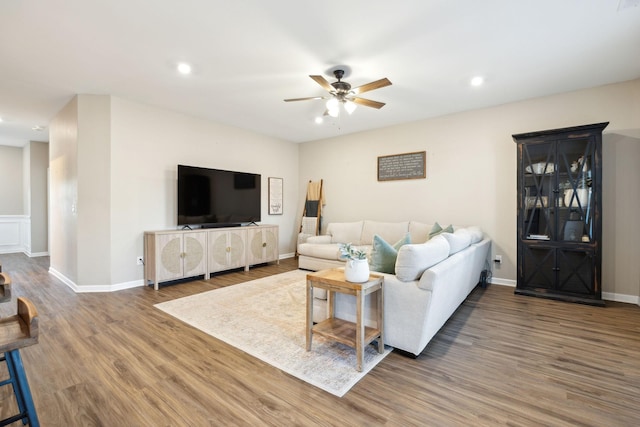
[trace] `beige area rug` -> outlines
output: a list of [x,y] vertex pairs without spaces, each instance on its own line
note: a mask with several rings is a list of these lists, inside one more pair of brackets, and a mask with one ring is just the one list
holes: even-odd
[[365,347],[363,372],[357,372],[355,349],[314,335],[311,352],[307,352],[305,347],[306,285],[306,271],[297,270],[251,281],[158,304],[155,307],[221,340],[302,380],[337,396],[341,397],[392,350],[386,346],[384,354],[379,354],[373,344]]

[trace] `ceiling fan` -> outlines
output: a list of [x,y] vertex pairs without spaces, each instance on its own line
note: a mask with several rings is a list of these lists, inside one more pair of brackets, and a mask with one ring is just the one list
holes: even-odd
[[386,104],[384,103],[363,98],[356,96],[362,93],[388,86],[392,84],[387,78],[385,78],[368,83],[352,89],[350,84],[341,80],[344,75],[344,70],[337,69],[332,72],[338,81],[330,83],[321,75],[309,75],[313,80],[330,93],[330,96],[322,96],[287,99],[283,100],[286,102],[322,99],[328,99],[326,105],[327,109],[325,113],[333,117],[337,117],[339,113],[339,108],[340,104],[344,105],[347,112],[351,113],[356,109],[356,104],[378,109],[382,108]]

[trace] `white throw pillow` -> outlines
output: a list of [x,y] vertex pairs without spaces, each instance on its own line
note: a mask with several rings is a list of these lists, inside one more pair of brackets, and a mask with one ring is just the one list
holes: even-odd
[[470,233],[471,237],[471,244],[477,243],[483,240],[484,236],[482,231],[480,227],[476,226],[471,226],[466,228],[466,230]]
[[460,229],[452,233],[444,233],[440,234],[448,241],[450,247],[449,251],[449,255],[456,253],[468,247],[471,243],[471,236],[469,232],[465,229]]
[[422,275],[425,270],[447,258],[449,254],[449,244],[446,238],[440,236],[436,236],[425,243],[419,244],[407,244],[400,247],[396,261],[395,268],[396,276],[399,280],[404,282],[416,280]]
[[361,237],[363,224],[363,220],[358,222],[330,223],[327,228],[327,234],[332,235],[331,242],[334,243],[351,243],[355,245],[361,244]]

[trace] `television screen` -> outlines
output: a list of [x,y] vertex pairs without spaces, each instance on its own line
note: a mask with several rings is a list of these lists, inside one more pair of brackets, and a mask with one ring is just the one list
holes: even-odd
[[261,220],[261,175],[257,174],[213,169],[182,165],[178,165],[177,181],[178,193],[177,197],[178,207],[178,226],[185,225],[217,226],[238,225],[244,223],[257,222]]

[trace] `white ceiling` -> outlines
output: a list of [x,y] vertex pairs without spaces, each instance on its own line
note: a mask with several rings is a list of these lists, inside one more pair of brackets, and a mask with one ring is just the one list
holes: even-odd
[[[23,146],[28,140],[47,141],[49,133],[30,130],[35,125],[46,125],[75,94],[108,94],[232,125],[293,142],[308,141],[551,94],[640,78],[640,0],[451,0],[343,1],[257,0],[228,1],[208,0],[1,0],[0,5],[0,118],[0,145]],[[388,104],[380,110],[360,106],[352,115],[315,124],[313,120],[324,112],[323,100],[283,103],[284,98],[320,96],[327,92],[307,76],[319,73],[334,82],[328,71],[339,65],[347,65],[346,80],[355,87],[387,76],[394,85],[361,95]],[[195,73],[187,77],[178,75],[174,67],[179,60],[192,63]],[[473,75],[485,75],[486,84],[476,89],[467,83]]]

